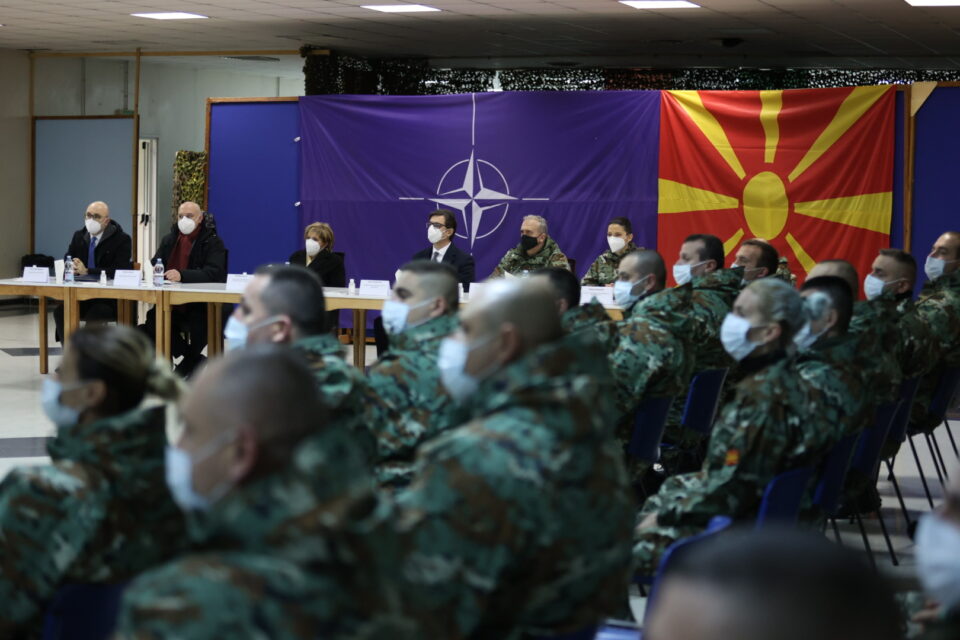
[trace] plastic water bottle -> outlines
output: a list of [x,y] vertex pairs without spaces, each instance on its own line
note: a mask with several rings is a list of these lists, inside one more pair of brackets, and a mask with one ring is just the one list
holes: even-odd
[[350,279],[349,281],[348,288],[348,295],[356,295],[357,291],[356,292],[356,287],[354,279]]
[[460,300],[464,300],[465,296],[464,288],[462,283],[458,283],[458,299]]
[[63,278],[64,283],[72,283],[75,281],[74,272],[74,267],[73,260],[71,256],[67,255],[65,259],[64,265],[64,269]]
[[107,285],[107,275],[105,270],[101,270],[101,272],[99,280],[99,284],[103,286]]
[[153,283],[154,287],[162,287],[164,282],[164,276],[165,270],[162,261],[163,260],[157,259],[153,271]]

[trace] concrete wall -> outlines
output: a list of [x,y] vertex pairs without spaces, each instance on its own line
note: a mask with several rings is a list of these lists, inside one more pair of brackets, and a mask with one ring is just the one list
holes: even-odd
[[3,88],[3,98],[0,102],[0,195],[0,229],[0,278],[15,277],[18,273],[21,256],[29,251],[30,174],[30,148],[31,122],[29,116],[29,60],[25,53],[9,51],[0,51],[0,84]]

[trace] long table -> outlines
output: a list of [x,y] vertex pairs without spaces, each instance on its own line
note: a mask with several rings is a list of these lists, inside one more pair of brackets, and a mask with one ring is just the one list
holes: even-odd
[[[173,306],[192,303],[207,304],[208,354],[212,356],[222,352],[222,305],[239,303],[242,293],[235,290],[228,290],[224,283],[169,284],[159,288],[146,283],[138,288],[128,288],[82,282],[69,284],[45,283],[30,283],[18,278],[0,280],[0,295],[30,296],[39,298],[39,328],[40,374],[48,374],[48,338],[47,297],[62,301],[64,308],[64,341],[68,340],[80,323],[79,305],[81,301],[96,299],[112,299],[118,301],[118,322],[129,324],[135,322],[133,302],[153,303],[156,307],[156,343],[158,353],[168,359],[171,355],[171,331]],[[353,314],[353,363],[360,368],[365,367],[366,327],[366,311],[382,309],[384,298],[349,293],[347,288],[324,288],[327,310],[351,310]],[[607,311],[614,320],[622,319],[622,311],[617,306],[608,306]]]

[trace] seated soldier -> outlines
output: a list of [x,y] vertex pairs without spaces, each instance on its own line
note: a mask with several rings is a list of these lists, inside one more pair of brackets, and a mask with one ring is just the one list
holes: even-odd
[[0,638],[39,637],[44,609],[63,585],[82,583],[118,584],[176,555],[186,547],[186,526],[164,483],[165,404],[142,401],[149,397],[175,401],[181,389],[168,367],[159,362],[147,338],[127,327],[97,326],[80,329],[69,341],[57,374],[45,380],[42,394],[44,411],[57,428],[56,436],[47,443],[50,464],[15,468],[0,482],[0,532],[3,556],[0,591],[5,601],[0,614]]
[[324,404],[331,411],[331,423],[346,428],[356,436],[357,443],[367,455],[371,466],[376,460],[376,440],[372,430],[381,424],[385,409],[384,405],[372,392],[362,373],[345,360],[343,345],[330,333],[322,285],[318,276],[305,267],[289,265],[275,265],[260,268],[243,292],[241,301],[228,321],[224,334],[227,349],[231,350],[248,345],[269,343],[288,345],[302,354],[313,371]]
[[823,455],[823,430],[810,411],[820,403],[816,394],[797,374],[793,358],[786,355],[793,337],[805,321],[803,302],[798,292],[779,280],[767,278],[752,283],[740,293],[721,330],[724,348],[740,365],[744,376],[734,389],[735,395],[722,409],[712,431],[701,471],[672,476],[645,502],[635,534],[634,558],[641,573],[652,576],[665,549],[675,541],[701,531],[714,515],[726,515],[744,521],[755,518],[766,484],[778,473],[818,461]]
[[398,495],[398,520],[411,548],[402,570],[410,585],[405,588],[409,609],[430,624],[423,638],[513,638],[525,633],[550,636],[592,626],[617,609],[622,602],[629,572],[629,538],[633,507],[619,449],[610,436],[614,414],[611,395],[604,391],[612,380],[602,353],[576,335],[564,338],[551,293],[538,281],[492,282],[473,298],[461,316],[461,328],[441,344],[438,364],[444,385],[470,412],[470,420],[420,448],[413,485]]
[[506,253],[490,276],[492,278],[499,278],[507,276],[520,276],[537,269],[552,266],[571,269],[567,259],[553,239],[548,236],[547,222],[542,216],[528,215],[523,218],[520,230],[521,238],[519,245]]
[[425,638],[399,610],[397,565],[390,530],[383,525],[363,456],[345,430],[330,423],[312,374],[296,350],[259,345],[229,354],[201,370],[182,406],[184,432],[167,451],[167,480],[174,498],[198,525],[190,528],[197,550],[141,575],[125,590],[118,625],[117,638]]
[[610,221],[607,227],[607,242],[610,249],[602,253],[593,263],[579,284],[586,286],[611,286],[616,279],[620,261],[627,255],[639,249],[633,242],[633,231],[631,222],[626,217],[617,217]]
[[641,249],[630,254],[621,261],[614,284],[614,301],[623,308],[624,319],[631,317],[635,311],[639,312],[641,308],[637,303],[651,295],[665,289],[666,275],[665,266],[662,258],[656,251]]
[[643,636],[645,640],[869,640],[897,640],[902,637],[892,587],[854,552],[832,543],[815,534],[788,530],[765,530],[759,531],[745,530],[717,536],[678,556],[667,575],[647,616]]
[[586,330],[591,331],[602,325],[610,322],[610,317],[602,304],[595,297],[590,303],[580,305],[581,286],[572,272],[558,267],[549,267],[534,271],[533,276],[541,280],[549,286],[555,297],[555,302],[563,330],[567,333],[571,334]]
[[752,238],[743,242],[735,254],[735,260],[732,266],[743,267],[742,283],[744,286],[757,279],[776,275],[778,267],[779,255],[776,249],[766,241],[756,238]]
[[390,350],[369,369],[368,380],[372,394],[392,409],[400,419],[377,425],[378,456],[377,473],[381,485],[397,487],[408,485],[417,447],[458,423],[459,410],[441,383],[436,363],[440,342],[457,328],[459,301],[457,274],[448,264],[426,260],[406,263],[400,270],[390,299],[385,302],[383,309],[384,324],[390,335]]

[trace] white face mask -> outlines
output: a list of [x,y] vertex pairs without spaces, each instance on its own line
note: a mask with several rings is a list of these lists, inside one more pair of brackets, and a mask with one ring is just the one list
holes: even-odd
[[306,239],[305,244],[305,249],[307,256],[312,257],[316,256],[320,252],[321,246],[319,242],[311,238],[312,239]]
[[68,391],[80,388],[87,384],[82,382],[64,386],[57,380],[50,378],[44,378],[42,383],[41,400],[41,405],[47,417],[59,428],[64,428],[76,425],[79,421],[81,411],[72,407],[67,406],[61,403],[61,395],[64,391]]
[[807,321],[794,337],[793,340],[795,344],[800,351],[806,351],[826,332],[827,328],[815,334],[811,333],[811,325],[809,321]]
[[706,263],[706,261],[702,261],[695,264],[675,264],[672,269],[674,278],[678,285],[684,285],[692,280],[692,269]]
[[626,240],[621,237],[611,236],[607,236],[607,241],[611,252],[617,253],[623,249],[626,245]]
[[381,313],[383,323],[385,328],[389,333],[396,334],[401,332],[408,327],[407,320],[410,311],[423,307],[432,303],[435,299],[429,299],[412,306],[406,303],[391,299],[385,301]]
[[283,316],[271,316],[249,327],[235,316],[231,315],[224,330],[224,341],[225,351],[232,351],[239,348],[245,347],[248,343],[250,333],[262,327],[277,321]]
[[470,352],[484,345],[492,339],[492,335],[471,344],[449,337],[443,339],[438,352],[438,368],[440,372],[442,384],[454,400],[461,403],[476,392],[484,376],[474,376],[466,372],[465,368]]
[[940,604],[946,612],[960,605],[960,527],[945,520],[939,514],[930,513],[921,516],[916,535],[916,554],[919,578],[928,596]]
[[206,511],[229,491],[232,485],[227,481],[222,481],[216,485],[209,496],[204,496],[196,492],[193,486],[192,472],[194,465],[202,462],[218,452],[235,438],[235,432],[228,431],[215,438],[193,456],[179,447],[168,445],[165,450],[165,475],[166,483],[176,504],[184,511],[198,510]]
[[637,282],[629,282],[617,280],[614,284],[614,298],[617,304],[623,307],[627,307],[644,295],[642,290],[635,294],[634,293],[635,288],[642,285],[651,274],[649,274]]
[[91,236],[95,236],[100,233],[103,227],[101,223],[94,219],[90,218],[85,220],[85,227],[87,231]]
[[720,331],[721,342],[729,355],[738,361],[742,360],[760,345],[749,340],[747,334],[752,327],[747,319],[729,312],[724,319]]
[[197,225],[191,218],[187,217],[181,217],[178,221],[178,228],[183,235],[189,235],[195,231]]
[[431,244],[435,244],[439,242],[444,238],[444,234],[443,230],[429,225],[427,232],[427,236],[428,240]]
[[957,261],[956,260],[948,261],[930,256],[926,258],[924,269],[925,273],[929,280],[934,280],[942,276],[946,265]]

